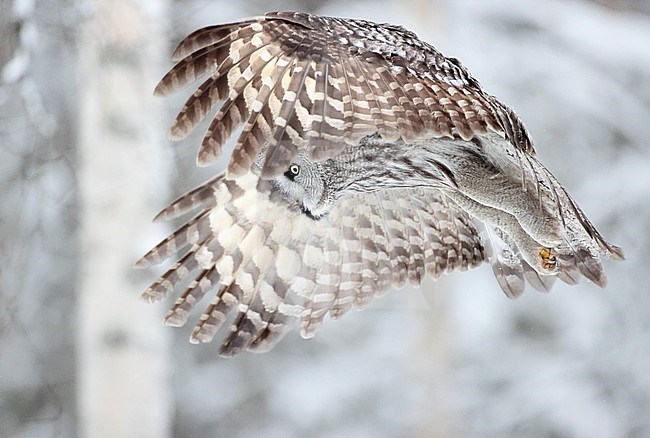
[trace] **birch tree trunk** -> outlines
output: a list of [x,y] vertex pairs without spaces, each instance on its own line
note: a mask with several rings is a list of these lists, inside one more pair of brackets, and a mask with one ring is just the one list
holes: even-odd
[[[454,419],[448,406],[447,393],[447,379],[450,373],[450,363],[453,359],[449,341],[449,334],[454,332],[449,317],[450,303],[448,302],[447,289],[454,286],[454,280],[442,278],[435,281],[425,281],[419,292],[427,304],[422,311],[417,313],[420,321],[420,335],[413,344],[411,371],[413,384],[425,388],[426,398],[424,405],[418,405],[418,414],[419,420],[411,432],[413,436],[432,438],[442,438],[454,436]],[[449,25],[446,2],[438,0],[406,0],[404,9],[410,11],[410,19],[419,36],[425,40],[437,43],[441,41]],[[456,271],[455,276],[462,275]]]
[[160,322],[160,308],[149,306],[138,299],[139,293],[147,287],[146,278],[130,268],[143,247],[136,245],[145,225],[143,218],[151,218],[153,194],[160,191],[161,162],[164,127],[158,126],[152,90],[160,71],[161,55],[167,52],[162,34],[166,0],[88,0],[84,5],[87,15],[82,27],[79,50],[80,88],[79,144],[82,260],[79,305],[79,353],[78,402],[80,437],[169,437],[171,413],[167,344]]

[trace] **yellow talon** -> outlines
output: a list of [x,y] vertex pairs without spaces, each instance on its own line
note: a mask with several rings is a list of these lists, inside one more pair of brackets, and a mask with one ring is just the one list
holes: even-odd
[[542,267],[549,271],[554,271],[557,266],[557,258],[551,253],[551,249],[542,247],[538,253],[541,258],[542,262]]

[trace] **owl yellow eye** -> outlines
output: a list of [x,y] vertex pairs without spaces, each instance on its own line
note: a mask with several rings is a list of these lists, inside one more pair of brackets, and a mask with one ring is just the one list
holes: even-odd
[[285,177],[292,181],[294,181],[295,177],[299,175],[300,171],[300,166],[294,163],[290,165],[289,169],[284,173]]

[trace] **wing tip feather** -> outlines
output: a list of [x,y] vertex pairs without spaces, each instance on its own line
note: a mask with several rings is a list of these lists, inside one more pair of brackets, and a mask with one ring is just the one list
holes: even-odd
[[620,247],[616,245],[609,244],[607,249],[609,250],[609,254],[613,259],[622,261],[625,260],[624,250]]
[[168,135],[168,139],[171,141],[180,141],[185,139],[189,135],[189,131],[175,127],[172,127],[169,132]]
[[144,269],[148,268],[152,266],[152,264],[148,258],[148,253],[142,257],[135,262],[132,266],[133,268],[138,269]]
[[196,159],[196,163],[197,167],[208,167],[214,165],[217,161],[220,155],[220,151],[214,151],[210,148],[205,147],[201,147],[197,155]]

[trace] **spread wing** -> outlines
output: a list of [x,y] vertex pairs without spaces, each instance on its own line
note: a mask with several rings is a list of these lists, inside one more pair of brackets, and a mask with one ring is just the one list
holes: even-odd
[[[552,280],[539,275],[525,263],[508,235],[487,225],[482,231],[490,245],[486,253],[474,223],[465,211],[437,190],[420,188],[381,190],[344,196],[326,217],[316,222],[286,202],[267,178],[285,172],[299,150],[315,160],[330,158],[367,135],[378,133],[386,140],[403,139],[407,142],[440,137],[478,141],[478,137],[494,132],[499,141],[482,142],[489,160],[520,174],[524,193],[531,182],[541,205],[549,203],[548,212],[554,208],[572,242],[584,239],[584,231],[605,251],[622,258],[620,249],[606,243],[555,178],[537,161],[527,131],[514,112],[484,91],[458,60],[446,57],[402,27],[296,13],[271,13],[263,17],[199,29],[180,43],[173,56],[177,63],[157,86],[155,93],[165,95],[204,77],[204,81],[192,94],[175,119],[170,134],[173,139],[183,138],[221,102],[199,149],[198,164],[211,165],[232,133],[243,125],[226,172],[177,200],[157,217],[164,220],[195,211],[195,215],[136,264],[143,267],[179,253],[180,259],[143,294],[154,301],[189,283],[165,317],[167,325],[183,326],[198,302],[212,295],[192,334],[192,342],[210,342],[230,315],[236,315],[219,352],[227,357],[243,350],[266,351],[298,320],[304,337],[312,336],[328,312],[335,319],[354,306],[363,307],[376,295],[408,281],[417,285],[426,273],[436,277],[443,272],[475,266],[489,258],[500,285],[511,298],[520,295],[526,280],[539,290],[549,290]],[[605,283],[598,257],[579,249],[567,248],[567,270],[558,278],[571,284],[581,273],[600,285]],[[261,168],[254,161],[265,151]]]
[[247,172],[263,147],[267,149],[263,170],[265,178],[285,171],[299,149],[307,150],[311,158],[319,160],[334,156],[348,144],[357,144],[360,138],[377,132],[387,140],[402,138],[407,141],[425,137],[460,137],[470,139],[489,130],[499,133],[513,145],[513,156],[522,152],[533,154],[534,150],[523,124],[511,110],[481,89],[479,84],[456,59],[445,57],[433,47],[402,27],[364,21],[315,16],[302,13],[269,13],[263,17],[203,28],[191,34],[180,43],[172,56],[178,62],[157,85],[156,94],[165,95],[198,80],[207,77],[186,102],[173,124],[170,135],[174,139],[184,138],[206,117],[217,102],[223,102],[212,120],[201,145],[197,160],[200,165],[210,165],[221,152],[224,143],[238,126],[243,125],[227,169],[235,176]]
[[167,220],[195,211],[193,217],[138,261],[136,266],[143,267],[160,262],[178,253],[182,257],[142,294],[145,299],[159,300],[191,279],[166,316],[165,323],[171,326],[183,326],[199,301],[205,300],[207,305],[191,335],[191,342],[210,342],[231,313],[234,319],[220,350],[221,355],[229,356],[244,350],[267,351],[299,320],[303,337],[311,337],[328,313],[336,319],[353,307],[361,308],[393,286],[401,286],[408,282],[418,285],[427,273],[435,278],[445,272],[477,266],[483,262],[484,250],[476,228],[467,214],[435,189],[390,190],[350,196],[341,201],[327,217],[316,222],[292,207],[273,190],[269,181],[252,172],[233,178],[223,174],[179,198],[157,216],[157,220]]

